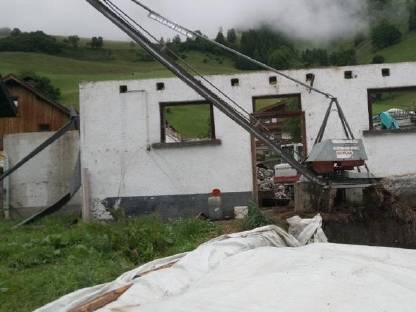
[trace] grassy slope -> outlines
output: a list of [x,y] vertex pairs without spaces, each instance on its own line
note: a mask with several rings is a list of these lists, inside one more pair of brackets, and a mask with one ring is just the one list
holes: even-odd
[[416,32],[404,34],[401,42],[393,46],[377,51],[373,51],[369,40],[364,41],[361,45],[358,46],[357,51],[358,60],[360,64],[364,64],[371,63],[372,59],[375,55],[381,55],[385,57],[386,63],[390,63],[410,61],[416,61]]
[[[129,42],[105,41],[105,48],[112,52],[112,60],[92,61],[63,57],[59,57],[33,53],[16,53],[6,52],[0,53],[0,73],[4,75],[10,73],[18,73],[22,71],[33,71],[51,78],[52,82],[62,90],[62,104],[78,107],[78,85],[80,81],[101,80],[136,79],[167,77],[172,75],[156,62],[135,62],[135,52],[137,47]],[[387,62],[416,61],[416,33],[408,33],[403,36],[402,42],[394,46],[376,52],[372,51],[371,42],[367,40],[357,47],[358,60],[360,64],[370,63],[374,55],[379,54],[384,56]],[[194,52],[187,55],[187,61],[192,64],[199,70],[206,74],[219,74],[237,72],[229,58],[224,60],[223,64],[204,54]],[[86,46],[87,39],[81,39],[81,45]],[[346,47],[351,47],[351,42],[346,42],[342,45]],[[208,59],[208,63],[203,63],[204,59]]]
[[203,139],[210,138],[211,131],[210,112],[210,105],[187,105],[185,106],[172,106],[168,108],[165,112],[168,123],[172,126],[181,134],[183,138],[188,139],[197,139],[195,138]]
[[[385,59],[385,63],[407,62],[406,61],[412,62],[416,61],[416,32],[404,34],[401,42],[395,45],[375,52],[372,48],[370,39],[365,41],[357,47],[357,55],[359,64],[366,64],[370,63],[375,55],[382,55]],[[383,95],[382,99],[374,104],[373,109],[374,114],[380,113],[391,108],[399,108],[407,110],[414,110],[416,106],[416,91],[404,91],[399,93]]]
[[172,221],[164,223],[155,217],[150,217],[111,224],[85,224],[81,223],[73,224],[73,218],[51,217],[43,220],[38,224],[12,230],[11,224],[0,220],[0,311],[30,311],[75,290],[114,280],[119,275],[137,266],[141,263],[154,259],[191,250],[203,242],[220,234],[220,229],[212,223],[195,219]]
[[[106,48],[111,49],[113,54],[114,59],[105,61],[90,61],[67,58],[34,53],[8,52],[4,52],[0,53],[0,73],[4,75],[11,73],[18,73],[24,71],[33,71],[37,73],[48,77],[52,80],[53,84],[60,88],[62,93],[62,103],[68,106],[78,107],[79,100],[78,95],[78,86],[81,81],[94,81],[109,80],[132,79],[142,79],[172,76],[169,72],[159,64],[155,62],[134,62],[135,50],[131,47],[129,43],[106,43]],[[186,61],[194,65],[194,67],[205,74],[219,74],[237,72],[237,70],[233,68],[231,60],[224,59],[222,64],[212,58],[200,53],[194,52],[188,54]],[[202,62],[205,58],[209,61],[206,63]]]
[[386,111],[393,108],[397,108],[402,109],[406,111],[416,111],[416,91],[411,90],[407,91],[385,93],[384,93],[381,99],[374,102],[373,107],[373,113],[378,114]]

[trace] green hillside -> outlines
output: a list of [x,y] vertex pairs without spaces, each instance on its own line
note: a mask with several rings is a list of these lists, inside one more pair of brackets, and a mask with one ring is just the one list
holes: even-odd
[[[137,45],[130,42],[106,41],[103,49],[86,49],[88,39],[81,39],[80,44],[81,48],[59,56],[54,56],[37,53],[13,52],[0,52],[0,74],[5,75],[9,73],[34,72],[40,75],[50,78],[53,84],[61,89],[62,97],[61,101],[64,105],[78,107],[79,103],[79,95],[78,88],[80,81],[91,81],[156,78],[170,76],[171,74],[159,64],[153,61],[137,61]],[[358,64],[370,64],[375,55],[382,55],[388,63],[393,62],[416,61],[416,32],[404,32],[402,40],[397,44],[381,50],[375,51],[372,47],[370,39],[363,40],[361,44],[354,48],[353,40],[343,41],[328,48],[329,51],[338,49],[339,47],[356,49]],[[185,53],[186,61],[205,74],[220,74],[238,72],[230,58],[223,56],[219,57],[212,54],[193,51]],[[307,43],[302,43],[302,49],[307,47]],[[313,43],[309,43],[313,48]],[[298,45],[297,49],[301,49]]]
[[[68,106],[78,107],[79,103],[78,86],[81,81],[94,81],[128,79],[141,79],[161,77],[167,77],[171,75],[164,67],[155,62],[139,62],[135,61],[135,55],[137,48],[132,47],[130,43],[116,42],[106,42],[105,48],[111,51],[111,58],[107,60],[94,61],[34,53],[14,52],[0,52],[0,74],[5,75],[11,73],[17,74],[21,72],[31,71],[43,76],[50,78],[53,84],[61,89],[62,95],[61,102]],[[205,74],[219,74],[237,72],[230,59],[223,58],[219,61],[211,55],[197,52],[191,52],[186,54],[186,61],[194,65],[195,68]]]
[[416,32],[404,33],[402,40],[397,44],[377,51],[373,51],[370,40],[366,40],[361,44],[357,48],[357,56],[359,64],[366,64],[370,63],[375,55],[381,55],[385,58],[385,62],[388,63],[405,62],[416,61]]

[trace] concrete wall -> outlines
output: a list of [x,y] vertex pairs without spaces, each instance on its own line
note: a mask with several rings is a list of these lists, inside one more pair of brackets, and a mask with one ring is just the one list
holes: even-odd
[[[217,137],[222,143],[216,146],[207,146],[165,149],[147,149],[151,144],[160,142],[160,102],[172,102],[195,101],[203,99],[177,78],[163,79],[85,83],[81,85],[81,125],[82,167],[88,169],[90,174],[91,195],[96,216],[102,217],[105,206],[130,207],[135,206],[138,213],[149,210],[142,205],[142,199],[149,197],[155,200],[169,196],[204,196],[216,186],[226,193],[241,194],[242,201],[246,201],[253,189],[251,147],[249,135],[221,113],[214,108],[215,129]],[[401,63],[334,68],[287,71],[284,73],[305,82],[307,73],[315,74],[315,87],[337,96],[356,136],[364,139],[370,157],[369,166],[376,175],[385,176],[416,173],[416,166],[413,161],[416,152],[415,133],[374,136],[364,136],[364,131],[369,130],[369,119],[367,89],[416,86],[416,63]],[[214,76],[207,77],[248,111],[252,112],[253,97],[295,94],[301,94],[302,107],[306,117],[306,131],[308,147],[312,146],[329,103],[326,98],[278,76],[276,85],[269,84],[269,77],[276,74],[265,72],[245,74]],[[336,113],[330,118],[326,134],[328,138],[344,138]],[[159,81],[165,83],[165,90],[156,92],[156,85]],[[343,73],[352,69],[354,79],[345,79]],[[231,86],[231,78],[240,78],[240,84],[236,87]],[[390,68],[390,77],[382,77],[382,68]],[[119,93],[119,85],[127,85],[129,93]],[[386,163],[394,159],[392,166]]]
[[[11,216],[28,216],[33,214],[39,210],[56,202],[69,191],[69,181],[75,166],[79,151],[79,135],[77,131],[70,131],[23,166],[4,181],[5,192],[9,192],[9,201]],[[4,136],[4,150],[8,159],[9,167],[13,166],[20,160],[51,136],[54,132],[42,132],[38,133],[13,134]],[[81,198],[78,194],[68,205],[68,209],[79,209],[81,205]],[[4,199],[4,205],[6,200],[6,195]]]

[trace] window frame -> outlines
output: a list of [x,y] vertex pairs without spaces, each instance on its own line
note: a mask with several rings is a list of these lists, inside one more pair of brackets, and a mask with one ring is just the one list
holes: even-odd
[[[405,86],[403,87],[398,87],[376,88],[371,88],[367,89],[368,108],[369,128],[365,133],[371,132],[374,133],[383,133],[400,132],[404,131],[400,129],[396,130],[378,130],[374,129],[373,116],[373,102],[371,96],[372,93],[376,93],[377,92],[381,93],[385,92],[404,91],[414,90],[416,94],[416,86]],[[405,129],[407,130],[411,130],[416,129],[412,127],[411,129]]]
[[[214,109],[213,104],[207,101],[201,100],[196,101],[162,102],[159,103],[160,113],[160,144],[176,144],[181,143],[179,144],[187,143],[187,145],[194,143],[209,142],[213,142],[217,141],[216,135],[215,122]],[[209,105],[210,110],[211,130],[211,138],[199,140],[194,142],[190,141],[178,142],[170,143],[166,142],[166,131],[165,124],[166,126],[165,108],[175,106],[185,106],[188,105]],[[199,143],[194,145],[200,145]]]

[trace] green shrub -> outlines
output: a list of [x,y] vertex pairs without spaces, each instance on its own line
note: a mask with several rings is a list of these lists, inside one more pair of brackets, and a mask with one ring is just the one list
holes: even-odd
[[381,64],[385,63],[385,58],[381,55],[375,55],[372,60],[372,64]]
[[272,224],[272,222],[265,216],[263,214],[256,204],[253,202],[251,202],[248,207],[248,214],[244,220],[242,226],[244,230],[249,230],[268,225]]

